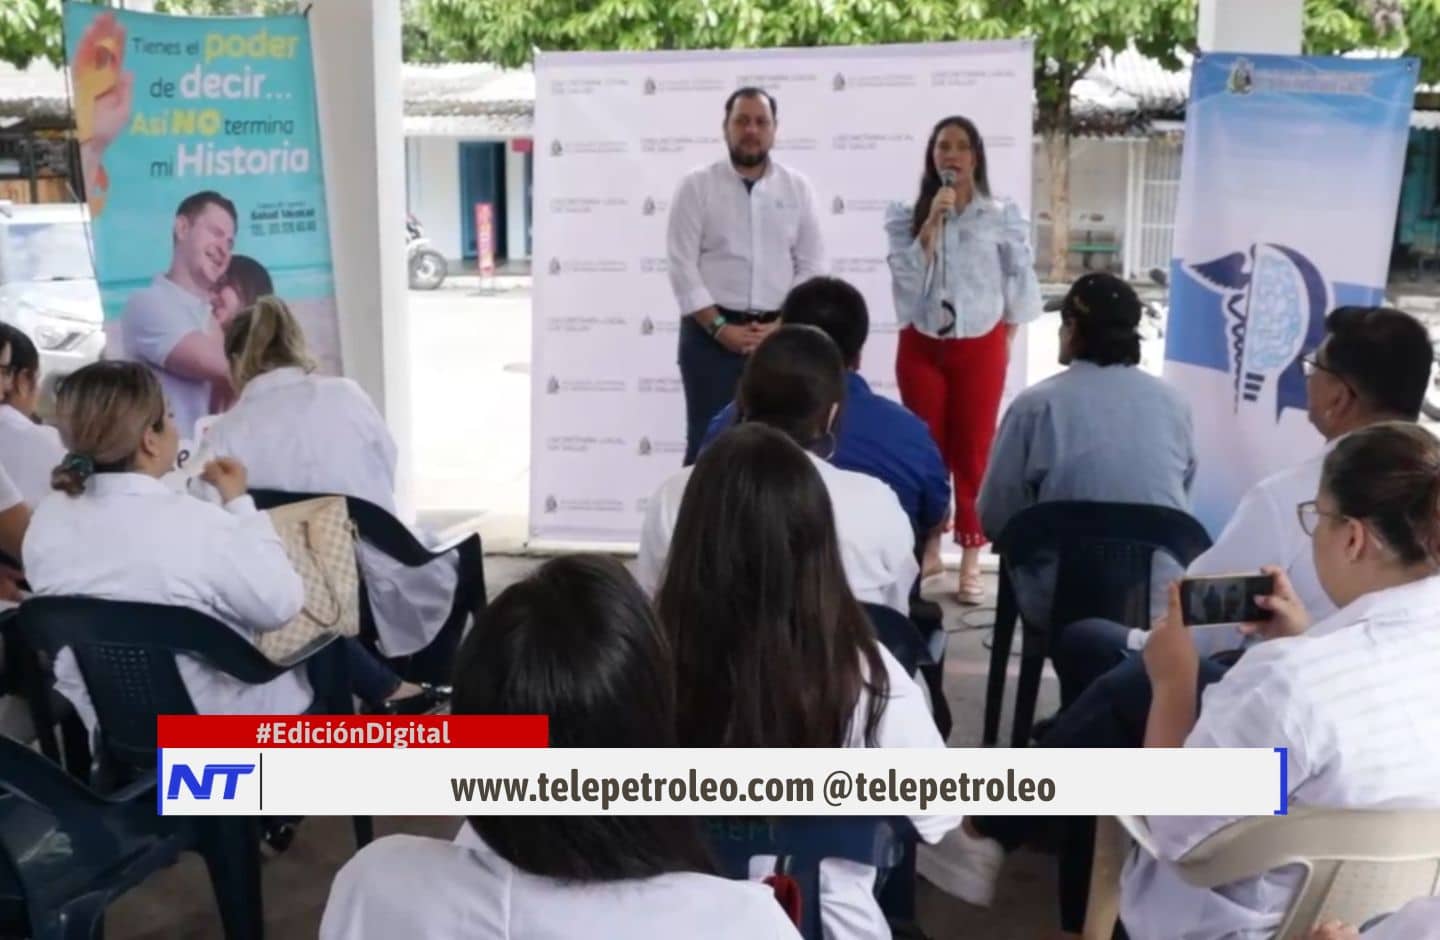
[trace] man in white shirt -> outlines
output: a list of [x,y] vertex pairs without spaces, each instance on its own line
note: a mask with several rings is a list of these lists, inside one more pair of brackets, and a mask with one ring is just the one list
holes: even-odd
[[221,335],[212,313],[212,294],[226,272],[234,246],[238,217],[235,204],[215,191],[200,191],[185,198],[177,207],[172,230],[172,258],[169,270],[155,277],[150,286],[132,292],[109,340],[106,352],[110,358],[145,362],[158,376],[183,440],[193,442],[196,422],[209,413],[212,391],[218,388],[228,394],[229,373]]
[[790,288],[823,271],[823,252],[813,190],[806,177],[771,160],[777,115],[775,99],[762,89],[747,86],[734,91],[726,101],[723,129],[729,157],[692,171],[683,178],[672,202],[667,231],[668,272],[682,317],[679,345],[679,362],[687,409],[687,447],[684,465],[693,463],[711,418],[730,402],[746,356],[776,327],[779,307]]

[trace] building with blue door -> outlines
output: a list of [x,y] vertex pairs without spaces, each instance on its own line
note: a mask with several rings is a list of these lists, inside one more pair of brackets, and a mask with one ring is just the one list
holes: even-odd
[[472,266],[477,258],[476,204],[490,203],[494,220],[494,249],[497,265],[513,268],[527,263],[531,253],[531,195],[533,184],[532,135],[535,86],[530,70],[504,70],[487,64],[404,65],[403,67],[407,205],[437,249],[453,262]]

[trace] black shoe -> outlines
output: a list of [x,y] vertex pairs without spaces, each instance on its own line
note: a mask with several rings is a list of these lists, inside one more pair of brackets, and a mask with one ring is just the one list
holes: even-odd
[[448,704],[454,692],[450,686],[435,685],[428,683],[420,683],[420,691],[412,695],[397,699],[392,699],[372,708],[370,713],[377,714],[402,715],[422,715],[431,713]]

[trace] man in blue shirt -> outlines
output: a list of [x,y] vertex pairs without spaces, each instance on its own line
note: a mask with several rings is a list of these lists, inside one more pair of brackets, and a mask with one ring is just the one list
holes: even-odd
[[[950,490],[949,475],[939,451],[925,423],[899,403],[873,392],[858,370],[869,325],[867,305],[858,290],[842,279],[819,275],[796,286],[787,295],[779,311],[782,323],[813,325],[836,341],[848,365],[847,394],[836,428],[836,441],[830,463],[837,467],[874,476],[892,488],[911,522],[919,543],[926,543],[925,575],[939,569],[939,537],[949,519]],[[701,445],[702,449],[736,420],[736,406],[732,401],[712,419]]]

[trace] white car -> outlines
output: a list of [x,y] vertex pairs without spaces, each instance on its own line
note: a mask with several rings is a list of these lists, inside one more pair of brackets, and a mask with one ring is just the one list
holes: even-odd
[[94,273],[86,207],[76,204],[18,204],[0,200],[0,320],[23,329],[39,349],[43,384],[42,401],[52,401],[55,382],[71,372],[100,358],[105,347],[101,299]]

